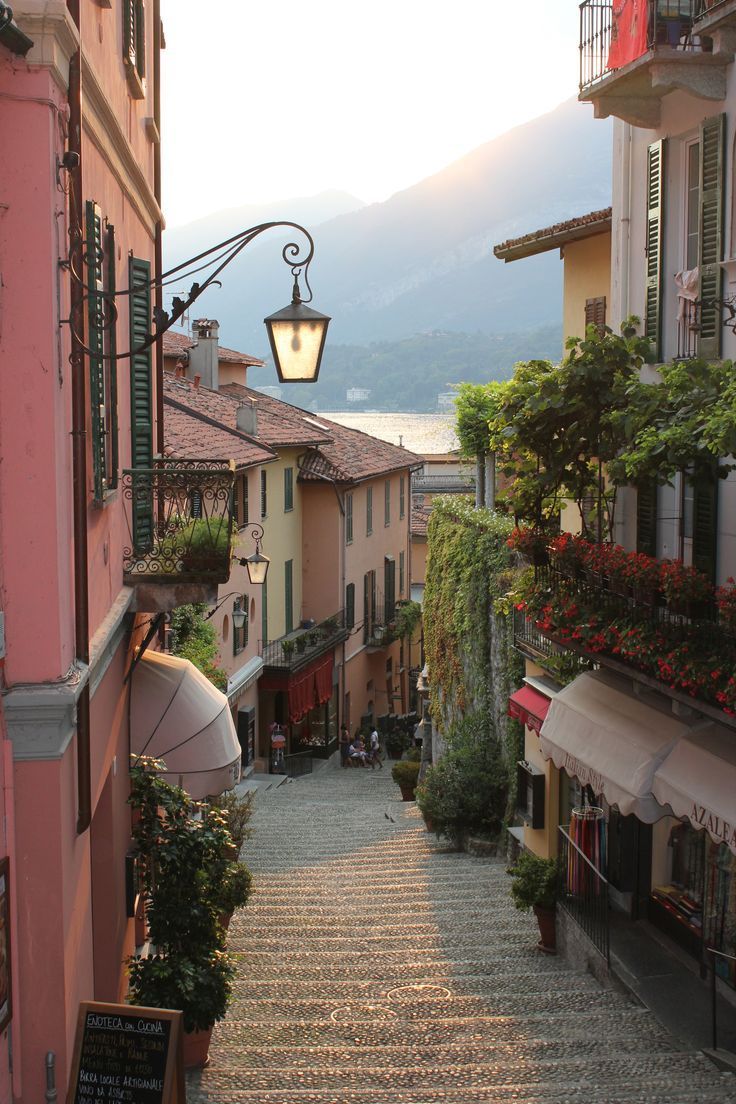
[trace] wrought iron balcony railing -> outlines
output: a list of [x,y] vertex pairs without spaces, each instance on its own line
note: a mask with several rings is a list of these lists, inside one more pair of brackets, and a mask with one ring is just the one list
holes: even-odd
[[705,18],[711,14],[715,14],[723,11],[733,4],[733,0],[695,0],[694,21],[699,21]]
[[[616,34],[629,29],[626,24],[617,24],[613,14],[613,0],[583,0],[580,6],[580,90],[589,88],[628,61],[635,60],[635,56],[626,58],[625,62],[618,60],[622,53],[616,46]],[[646,7],[647,15],[646,33],[641,36],[642,54],[652,50],[666,48],[689,51],[702,50],[702,43],[692,37],[693,21],[702,14],[700,9],[705,0],[648,0]],[[625,13],[619,19],[625,19]]]
[[216,460],[159,460],[149,469],[131,469],[123,471],[123,497],[125,501],[128,542],[123,551],[125,581],[132,585],[137,582],[180,583],[227,583],[230,572],[233,508],[232,504],[234,473],[227,462]]
[[345,639],[347,632],[344,609],[310,628],[301,628],[273,641],[263,641],[261,650],[264,666],[288,670],[296,669],[332,648]]
[[386,602],[380,595],[364,622],[363,631],[363,642],[369,647],[379,648],[388,646],[397,638],[395,621],[397,608],[395,602]]

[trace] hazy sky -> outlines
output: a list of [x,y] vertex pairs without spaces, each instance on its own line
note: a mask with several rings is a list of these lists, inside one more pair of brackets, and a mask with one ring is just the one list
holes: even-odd
[[161,0],[167,48],[163,56],[163,138],[164,206],[169,226],[181,224],[223,208],[310,195],[329,189],[345,190],[367,202],[379,201],[431,174],[500,133],[555,106],[577,91],[578,3],[571,0],[310,0]]

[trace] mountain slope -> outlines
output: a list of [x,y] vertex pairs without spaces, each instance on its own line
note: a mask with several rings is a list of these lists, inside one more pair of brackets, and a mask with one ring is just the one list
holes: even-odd
[[[401,338],[430,329],[491,333],[517,331],[559,321],[561,305],[561,266],[555,253],[505,266],[492,257],[492,246],[497,242],[609,204],[610,200],[611,132],[609,123],[594,121],[588,109],[572,101],[476,149],[446,169],[383,202],[344,213],[316,225],[316,253],[311,272],[316,307],[334,317],[329,341],[358,343]],[[223,289],[209,294],[201,312],[219,318],[227,344],[255,353],[266,352],[261,318],[288,302],[290,282],[279,251],[286,238],[275,231],[246,251],[224,275]],[[181,231],[166,232],[168,258],[190,255],[214,240],[197,239],[194,227],[188,227],[187,250]]]

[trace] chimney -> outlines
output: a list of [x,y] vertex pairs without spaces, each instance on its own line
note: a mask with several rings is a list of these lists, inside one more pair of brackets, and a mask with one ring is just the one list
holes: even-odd
[[195,389],[198,389],[200,385],[201,380],[201,376],[199,374],[195,374],[193,380],[193,384]]
[[239,406],[236,412],[236,423],[238,430],[253,437],[258,436],[257,417],[257,403],[252,400]]
[[200,319],[193,322],[192,333],[193,344],[189,351],[189,361],[187,371],[189,378],[199,375],[203,386],[216,391],[219,389],[219,324],[216,320]]

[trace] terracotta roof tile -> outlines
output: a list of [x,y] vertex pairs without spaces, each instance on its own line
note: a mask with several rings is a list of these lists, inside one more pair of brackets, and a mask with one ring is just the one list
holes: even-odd
[[611,228],[612,208],[608,207],[527,234],[515,239],[510,239],[494,247],[494,255],[499,259],[511,261],[553,249],[572,241],[602,233]]
[[164,378],[165,453],[180,458],[204,459],[208,458],[233,459],[238,467],[273,461],[276,455],[266,443],[257,441],[237,429],[236,414],[238,402],[202,387],[196,388],[191,381],[174,379],[166,372]]
[[309,412],[239,384],[232,383],[221,387],[220,394],[239,405],[245,402],[255,402],[257,411],[257,437],[273,447],[282,446],[315,446],[330,439],[332,431],[326,428],[323,419],[316,417]]
[[[192,347],[195,343],[189,335],[169,330],[163,336],[163,348],[164,356],[177,357]],[[264,362],[260,359],[250,355],[229,349],[219,344],[218,349],[218,359],[223,362],[242,364],[248,366],[263,366]]]
[[[319,453],[332,469],[332,478],[339,482],[354,482],[422,464],[423,458],[401,447],[384,441],[357,430],[345,427],[319,415],[319,421],[328,428],[332,438],[330,443],[320,446]],[[311,480],[323,478],[314,462],[310,462],[300,474],[300,478]]]
[[431,504],[426,504],[412,504],[411,525],[411,535],[417,537],[426,537],[429,520],[431,513]]

